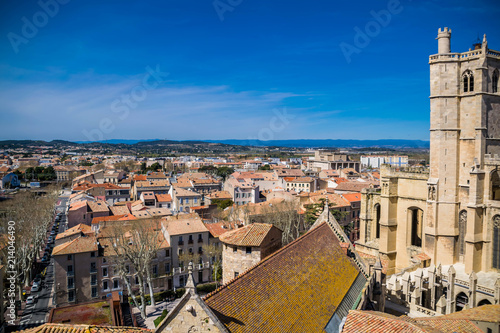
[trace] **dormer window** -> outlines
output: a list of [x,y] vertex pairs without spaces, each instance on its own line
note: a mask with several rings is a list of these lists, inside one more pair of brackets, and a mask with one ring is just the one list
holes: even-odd
[[473,92],[474,90],[474,79],[472,71],[468,70],[466,70],[463,75],[462,77],[463,85],[463,92]]

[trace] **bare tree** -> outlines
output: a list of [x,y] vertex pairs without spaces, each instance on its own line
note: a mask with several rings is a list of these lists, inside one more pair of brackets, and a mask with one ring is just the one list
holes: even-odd
[[[154,297],[151,278],[151,262],[158,252],[159,246],[159,240],[164,236],[160,234],[159,219],[146,220],[130,221],[128,223],[120,222],[115,222],[112,233],[113,245],[115,260],[119,263],[118,268],[121,275],[130,293],[133,291],[128,282],[127,271],[123,268],[128,264],[133,267],[139,286],[140,307],[141,315],[145,320],[146,316],[146,303],[145,298],[146,292],[145,287],[146,281],[149,286],[149,292],[153,306],[154,304]],[[134,301],[137,306],[137,301]]]
[[15,258],[15,269],[8,269],[16,272],[16,279],[22,283],[17,284],[19,297],[21,299],[23,287],[28,286],[31,280],[31,276],[33,265],[38,257],[42,246],[45,242],[48,227],[53,219],[55,199],[56,199],[58,190],[53,187],[47,187],[46,196],[37,196],[29,192],[23,192],[16,194],[14,198],[3,203],[0,209],[5,211],[0,218],[0,232],[15,238],[15,251],[11,251]]
[[202,246],[203,252],[209,259],[211,262],[213,269],[213,278],[216,283],[216,286],[218,286],[218,283],[221,277],[219,279],[219,270],[222,266],[222,248],[219,243],[214,243],[216,244],[205,244]]
[[299,206],[296,202],[290,201],[282,201],[284,202],[267,205],[261,209],[260,220],[264,223],[272,224],[283,231],[282,240],[283,245],[287,244],[299,237],[303,227],[303,223],[298,213]]

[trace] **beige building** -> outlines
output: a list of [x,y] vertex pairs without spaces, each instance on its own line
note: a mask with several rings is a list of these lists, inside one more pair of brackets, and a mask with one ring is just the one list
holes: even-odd
[[244,227],[231,231],[225,233],[219,236],[220,243],[223,243],[222,253],[223,263],[223,284],[226,284],[240,274],[242,274],[266,257],[280,248],[282,244],[282,231],[271,224],[254,223]]
[[339,153],[335,151],[325,150],[316,150],[314,158],[307,161],[307,169],[319,171],[326,170],[335,170],[347,168],[352,168],[359,172],[360,168],[360,162],[351,160],[348,155]]
[[360,233],[357,250],[374,257],[380,254],[389,274],[402,271],[416,265],[423,267],[430,265],[463,265],[465,274],[476,272],[500,272],[500,95],[498,91],[498,74],[500,66],[500,52],[489,50],[485,35],[482,42],[474,45],[474,49],[463,53],[451,53],[450,48],[451,29],[446,28],[438,32],[438,54],[430,55],[430,155],[430,169],[396,170],[384,165],[381,170],[381,190],[367,189],[363,191]]
[[315,179],[311,177],[300,177],[294,179],[286,180],[286,190],[290,191],[291,190],[292,190],[298,193],[301,192],[314,192],[316,189],[316,179]]

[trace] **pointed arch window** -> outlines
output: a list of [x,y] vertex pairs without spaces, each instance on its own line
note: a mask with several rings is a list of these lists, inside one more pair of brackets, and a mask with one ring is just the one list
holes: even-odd
[[493,93],[497,93],[498,91],[499,76],[499,72],[498,69],[495,69],[492,76],[492,91]]
[[497,215],[493,217],[493,253],[492,260],[493,258],[492,267],[496,269],[500,269],[500,215]]
[[463,85],[463,92],[470,92],[474,91],[474,77],[472,71],[468,70],[466,70],[463,75],[462,77]]
[[459,255],[461,256],[465,255],[465,238],[467,222],[467,212],[466,210],[462,210],[459,214],[459,221],[458,225],[459,229],[458,244]]

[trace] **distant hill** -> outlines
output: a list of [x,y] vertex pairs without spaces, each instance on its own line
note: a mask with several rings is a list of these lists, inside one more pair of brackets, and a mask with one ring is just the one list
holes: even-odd
[[271,140],[267,141],[230,139],[224,140],[191,140],[183,141],[150,139],[152,140],[137,140],[114,139],[94,142],[72,142],[61,140],[55,140],[48,142],[40,140],[8,140],[0,141],[0,148],[11,148],[31,146],[52,146],[56,147],[75,146],[83,148],[87,147],[116,148],[124,148],[148,149],[156,147],[163,148],[181,148],[183,149],[204,147],[210,150],[210,147],[217,146],[220,148],[233,146],[246,147],[276,147],[299,148],[411,148],[424,149],[429,148],[429,141],[415,140],[400,140],[396,139],[374,140],[333,140],[329,139],[323,140]]
[[430,142],[421,140],[405,140],[393,139],[371,140],[345,140],[341,139],[335,140],[330,139],[318,140],[311,139],[295,140],[271,140],[267,141],[253,140],[244,140],[230,139],[228,140],[206,140],[209,142],[221,143],[234,145],[249,146],[270,147],[274,146],[279,147],[313,148],[325,148],[329,147],[334,148],[364,148],[369,147],[392,148],[429,148]]

